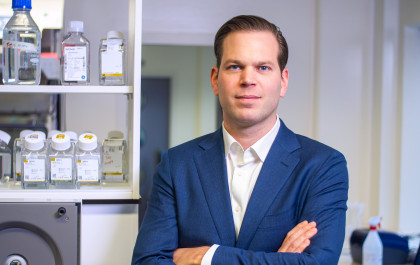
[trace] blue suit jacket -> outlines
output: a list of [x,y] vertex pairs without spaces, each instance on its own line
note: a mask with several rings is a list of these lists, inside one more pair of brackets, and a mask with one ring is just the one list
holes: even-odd
[[[151,195],[134,250],[132,264],[174,264],[172,260],[173,251],[178,248],[219,244],[211,264],[229,265],[244,264],[319,264],[326,265],[337,264],[341,251],[344,237],[346,204],[348,191],[348,177],[346,161],[342,154],[332,148],[310,139],[293,133],[282,122],[279,132],[270,150],[261,170],[247,207],[239,235],[236,241],[227,177],[222,129],[168,150],[163,157],[155,176]],[[290,253],[276,253],[288,232],[303,220],[316,221],[318,232],[311,240],[311,244],[302,254]]]

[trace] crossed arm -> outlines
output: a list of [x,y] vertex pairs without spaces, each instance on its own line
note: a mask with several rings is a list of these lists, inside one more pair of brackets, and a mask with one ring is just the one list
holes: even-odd
[[[302,253],[310,244],[310,239],[317,233],[316,222],[311,222],[303,221],[291,230],[287,235],[282,245],[277,252],[290,253]],[[173,262],[177,265],[200,265],[204,256],[210,247],[208,246],[200,246],[202,247],[188,248],[179,248],[175,250],[173,257]]]

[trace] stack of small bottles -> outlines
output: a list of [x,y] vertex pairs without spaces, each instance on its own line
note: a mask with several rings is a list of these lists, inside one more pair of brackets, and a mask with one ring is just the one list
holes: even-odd
[[[82,189],[87,188],[91,189],[100,188],[103,183],[118,182],[127,182],[127,169],[126,144],[123,133],[116,131],[109,132],[108,138],[104,140],[102,145],[98,143],[98,137],[92,133],[83,133],[78,138],[76,133],[69,131],[65,132],[51,131],[46,139],[44,132],[25,130],[20,133],[20,138],[15,139],[13,153],[7,146],[11,136],[0,130],[0,161],[1,167],[0,184],[19,185],[24,189]],[[13,175],[10,167],[13,156]]]

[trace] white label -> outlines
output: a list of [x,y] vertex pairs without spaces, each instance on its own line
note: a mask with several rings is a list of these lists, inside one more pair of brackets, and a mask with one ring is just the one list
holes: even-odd
[[23,175],[24,173],[24,181],[27,182],[43,182],[46,180],[45,177],[45,160],[43,159],[25,159],[24,162]]
[[70,158],[51,158],[51,180],[54,181],[71,181],[72,179],[72,159]]
[[77,46],[75,47],[64,47],[63,51],[64,55],[64,81],[87,81],[87,47],[81,47]]
[[78,181],[81,182],[98,182],[99,180],[99,165],[98,160],[94,160],[90,159],[92,160],[78,160],[77,163]]
[[12,49],[18,49],[23,51],[36,52],[37,52],[37,47],[31,43],[15,41],[6,41],[2,44],[6,47]]
[[103,158],[104,160],[103,165],[104,165],[103,169],[104,173],[121,173],[122,175],[123,161],[123,147],[121,146],[104,146],[104,154]]
[[102,76],[122,76],[123,68],[123,56],[122,52],[116,51],[111,51],[107,50],[109,51],[103,52],[101,53],[102,61],[101,68],[101,72]]

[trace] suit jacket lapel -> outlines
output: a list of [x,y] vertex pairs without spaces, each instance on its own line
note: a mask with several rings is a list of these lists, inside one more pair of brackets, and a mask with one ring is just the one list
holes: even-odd
[[251,242],[261,221],[265,215],[272,202],[280,191],[296,166],[299,162],[299,158],[290,153],[300,147],[300,146],[293,132],[292,132],[282,123],[279,132],[264,162],[248,204],[236,245],[236,247],[247,249]]
[[231,207],[228,183],[227,178],[222,131],[219,129],[209,138],[199,144],[204,149],[195,156],[195,160],[199,176],[207,203],[222,245],[229,246],[235,246],[235,231]]

